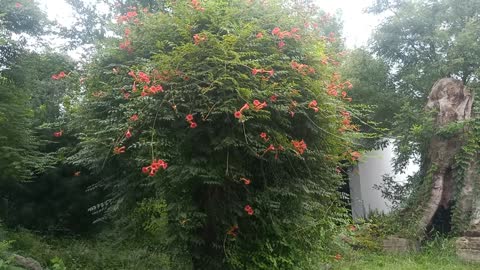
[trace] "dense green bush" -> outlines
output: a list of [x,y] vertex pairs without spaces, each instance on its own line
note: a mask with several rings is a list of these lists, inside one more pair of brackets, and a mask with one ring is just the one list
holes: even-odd
[[[17,254],[34,259],[47,269],[56,270],[64,269],[75,270],[90,270],[103,269],[107,270],[122,269],[136,269],[140,270],[159,269],[179,269],[171,265],[169,257],[161,250],[157,248],[145,246],[143,242],[137,241],[131,241],[127,243],[121,243],[108,234],[97,235],[94,239],[80,239],[72,237],[50,237],[40,236],[29,231],[21,229],[15,230],[5,230],[0,226],[0,268],[5,265],[9,267],[13,267],[12,255]],[[4,265],[1,264],[3,259]]]
[[153,14],[135,7],[118,17],[119,31],[125,36],[108,41],[97,55],[85,81],[86,96],[77,117],[64,132],[78,132],[81,141],[74,156],[68,159],[73,165],[86,168],[100,180],[90,188],[107,190],[111,194],[107,201],[93,207],[92,211],[104,214],[102,218],[115,218],[127,224],[124,217],[137,213],[145,230],[155,231],[155,226],[166,226],[170,255],[178,261],[191,261],[194,269],[307,269],[312,256],[326,256],[326,249],[337,224],[344,222],[346,215],[337,190],[342,183],[337,166],[340,160],[356,160],[359,154],[352,151],[347,132],[353,129],[343,101],[349,84],[334,72],[339,58],[335,35],[322,36],[318,29],[328,24],[327,18],[307,4],[296,1],[194,1],[184,2],[172,1],[166,12]]

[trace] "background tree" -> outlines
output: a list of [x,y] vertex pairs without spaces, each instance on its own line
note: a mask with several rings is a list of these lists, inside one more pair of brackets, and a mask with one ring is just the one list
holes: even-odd
[[[37,166],[38,163],[43,164],[38,151],[38,140],[34,135],[31,123],[33,115],[29,106],[29,90],[22,87],[22,81],[15,78],[15,74],[8,73],[21,53],[26,52],[23,48],[25,35],[34,36],[41,33],[43,29],[42,26],[44,24],[43,15],[33,3],[17,4],[10,1],[1,1],[0,18],[0,93],[1,97],[0,102],[0,127],[3,131],[0,141],[0,166],[1,172],[0,179],[7,179],[12,178],[21,179],[25,179],[32,175],[31,170],[42,166]],[[15,39],[13,35],[18,35]]]
[[[404,205],[405,209],[416,209],[422,202],[422,194],[431,189],[429,180],[434,172],[428,171],[431,166],[428,156],[431,137],[442,136],[444,131],[435,129],[432,125],[432,118],[424,109],[428,95],[434,83],[441,78],[448,77],[459,79],[473,92],[477,88],[480,60],[477,53],[480,47],[478,36],[480,25],[478,18],[479,1],[452,1],[448,0],[426,1],[397,0],[399,1],[377,1],[370,11],[374,13],[384,13],[388,15],[373,36],[372,50],[389,65],[390,73],[397,93],[404,97],[401,110],[396,114],[392,132],[397,139],[395,143],[397,155],[395,162],[396,171],[400,172],[404,170],[410,159],[414,158],[419,164],[421,169],[416,176],[411,178],[410,186],[414,191]],[[476,120],[465,124],[466,135],[460,140],[470,145],[464,147],[464,152],[458,154],[456,158],[456,170],[464,171],[476,148],[471,142],[474,130],[476,130]],[[462,182],[465,175],[460,174],[456,176],[455,201],[459,199]],[[453,211],[454,227],[462,224],[461,218],[466,213],[460,213]],[[412,220],[404,217],[403,220]]]
[[361,129],[365,137],[362,141],[363,145],[368,148],[373,148],[386,144],[385,140],[394,137],[390,132],[394,124],[394,115],[400,112],[401,105],[406,99],[397,92],[395,85],[390,74],[390,68],[385,61],[372,55],[367,49],[356,49],[349,53],[341,68],[341,72],[346,79],[349,79],[352,84],[350,95],[352,99],[352,104],[355,109],[352,113],[354,117],[354,121]]
[[467,0],[457,1],[444,0],[440,1],[410,1],[378,1],[376,5],[371,8],[371,12],[378,14],[388,9],[391,13],[378,28],[373,37],[372,49],[378,56],[387,61],[392,70],[398,90],[403,95],[423,105],[431,87],[436,80],[445,77],[452,77],[461,79],[466,84],[477,81],[479,62],[478,56],[479,44],[476,38],[479,30],[478,9],[480,2]]
[[[42,42],[43,36],[49,33],[53,24],[44,19],[46,15],[31,1],[2,1],[0,11],[1,42],[0,77],[0,127],[3,131],[0,137],[0,195],[2,199],[1,218],[6,224],[13,227],[21,226],[37,230],[55,232],[75,231],[82,232],[89,230],[93,217],[86,211],[93,202],[85,191],[90,184],[86,178],[74,175],[79,169],[62,163],[66,152],[60,149],[76,143],[74,137],[61,137],[61,123],[68,121],[67,116],[73,112],[75,103],[80,96],[79,78],[75,70],[76,66],[73,60],[63,54],[45,51],[53,50]],[[65,74],[58,79],[54,77],[62,72]],[[60,133],[57,139],[53,133]]]
[[[370,8],[370,12],[377,13],[387,12],[387,16],[375,32],[372,41],[372,50],[377,56],[388,64],[395,91],[404,98],[400,101],[402,109],[396,118],[399,122],[394,125],[396,130],[393,135],[399,138],[397,148],[399,158],[396,163],[399,171],[403,170],[411,156],[417,156],[420,163],[425,152],[418,152],[417,142],[409,140],[415,136],[405,134],[411,131],[413,125],[421,126],[420,122],[414,123],[404,119],[411,119],[406,115],[411,112],[420,113],[425,105],[427,96],[435,81],[445,77],[451,77],[461,79],[466,85],[474,88],[478,78],[479,58],[476,52],[480,47],[479,41],[475,38],[480,26],[477,8],[479,3],[475,1],[426,1],[404,0],[386,1],[380,0]],[[405,140],[401,138],[410,138]]]

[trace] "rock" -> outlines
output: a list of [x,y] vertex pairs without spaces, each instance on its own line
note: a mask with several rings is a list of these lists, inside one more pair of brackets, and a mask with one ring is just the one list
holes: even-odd
[[456,241],[456,247],[462,249],[471,249],[480,250],[480,237],[459,237]]
[[43,270],[43,269],[40,263],[32,258],[20,256],[20,255],[15,254],[13,255],[12,256],[12,260],[15,265],[20,266],[26,269],[31,270]]
[[459,258],[465,261],[472,262],[480,262],[480,237],[459,237],[456,241],[456,253]]
[[418,251],[420,247],[419,242],[414,240],[403,238],[391,236],[383,240],[383,247],[384,251],[388,252],[399,253],[409,252],[414,251]]

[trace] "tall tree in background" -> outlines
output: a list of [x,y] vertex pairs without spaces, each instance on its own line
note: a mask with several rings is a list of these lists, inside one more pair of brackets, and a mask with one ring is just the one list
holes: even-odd
[[[432,137],[438,139],[463,133],[457,141],[465,144],[455,157],[455,185],[449,192],[453,195],[449,203],[462,201],[461,194],[469,164],[477,157],[478,149],[478,121],[475,119],[438,128],[434,126],[432,116],[425,112],[427,97],[435,82],[446,77],[459,79],[472,91],[477,90],[480,68],[480,22],[479,18],[480,2],[473,0],[463,0],[459,1],[447,0],[424,1],[408,0],[380,0],[369,10],[374,13],[385,13],[386,17],[373,36],[372,50],[388,64],[396,92],[403,97],[401,111],[396,114],[392,132],[397,139],[395,143],[397,155],[395,162],[395,168],[397,172],[403,171],[411,158],[415,158],[421,168],[417,175],[410,180],[413,193],[403,206],[405,210],[402,215],[402,220],[410,224],[416,224],[420,210],[418,206],[426,205],[432,189],[432,177],[436,172],[436,164],[432,164],[429,156],[437,150],[430,149]],[[448,213],[445,219],[453,218],[453,225],[457,231],[464,229],[469,219],[469,212],[454,206],[452,215]],[[450,211],[450,205],[445,204],[443,209]],[[419,237],[419,231],[416,227],[414,234]],[[413,228],[416,226],[404,226],[404,228]]]
[[387,16],[377,29],[373,37],[372,51],[386,61],[391,68],[399,93],[423,105],[434,82],[439,79],[445,77],[459,78],[466,84],[477,81],[480,63],[480,46],[478,38],[480,31],[480,23],[478,19],[478,11],[480,7],[480,2],[475,0],[463,0],[459,1],[447,0],[424,1],[410,0],[385,1],[380,0],[369,10],[374,13],[381,13],[386,12]]
[[24,45],[27,37],[37,37],[43,32],[44,20],[44,15],[34,4],[27,1],[23,3],[2,0],[0,12],[0,128],[3,132],[0,136],[0,181],[7,179],[25,179],[31,176],[33,168],[38,168],[42,160],[38,151],[39,142],[34,133],[32,127],[33,114],[29,103],[30,93],[28,88],[23,88],[23,81],[10,72],[21,54],[25,53]]
[[480,62],[480,42],[478,38],[480,31],[480,23],[478,19],[480,2],[473,0],[454,1],[450,0],[421,1],[413,0],[379,0],[370,8],[370,12],[377,14],[386,14],[385,18],[373,35],[371,49],[379,57],[388,64],[395,91],[403,98],[400,102],[402,107],[401,111],[394,120],[394,136],[398,138],[396,145],[398,155],[396,163],[396,171],[402,171],[408,163],[409,159],[414,155],[421,163],[426,150],[417,142],[413,139],[416,135],[409,133],[413,125],[422,126],[415,121],[421,118],[412,119],[409,114],[421,114],[425,105],[427,96],[435,81],[445,77],[451,77],[460,79],[468,86],[474,87],[478,81]]
[[350,93],[352,100],[352,104],[358,109],[354,112],[354,119],[359,125],[362,132],[373,134],[367,137],[375,140],[366,140],[365,146],[370,147],[376,147],[377,143],[381,143],[390,136],[389,130],[393,127],[393,121],[395,113],[399,113],[401,105],[405,100],[396,90],[395,86],[390,74],[390,68],[383,59],[374,57],[367,49],[356,49],[348,53],[346,61],[342,64],[341,71],[344,77],[350,80],[353,86]]
[[42,40],[44,36],[51,33],[51,28],[54,24],[46,20],[46,16],[33,1],[0,1],[0,128],[3,132],[0,136],[0,176],[1,218],[7,225],[20,226],[43,231],[86,231],[93,220],[86,210],[93,202],[89,201],[85,190],[89,184],[83,176],[73,176],[80,169],[64,164],[63,159],[68,153],[62,150],[68,145],[76,144],[74,136],[63,136],[60,125],[68,121],[67,117],[73,112],[78,101],[80,88],[79,77],[75,71],[76,65],[74,61],[64,54],[53,52]]
[[118,14],[123,14],[132,11],[128,8],[135,7],[152,13],[169,11],[171,6],[170,1],[160,0],[100,0],[94,1],[72,0],[65,0],[66,3],[69,4],[73,11],[73,17],[74,21],[71,26],[65,26],[59,27],[54,31],[58,35],[68,39],[67,48],[77,48],[82,46],[91,49],[100,44],[102,40],[106,39],[108,30],[112,34],[111,24],[115,19]]

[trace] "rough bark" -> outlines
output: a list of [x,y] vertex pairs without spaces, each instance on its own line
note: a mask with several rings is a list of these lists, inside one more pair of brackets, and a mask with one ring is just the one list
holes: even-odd
[[[417,234],[421,235],[431,223],[433,218],[439,207],[448,208],[449,203],[453,200],[454,175],[453,168],[455,156],[462,146],[463,141],[460,133],[449,138],[445,138],[438,136],[433,136],[429,146],[429,152],[430,168],[432,172],[432,185],[430,193],[425,204],[420,205],[420,209],[421,215],[417,224]],[[445,78],[436,82],[428,98],[427,109],[435,109],[438,113],[435,120],[435,127],[438,129],[453,123],[467,120],[471,118],[472,112],[473,97],[461,81],[450,78]]]

